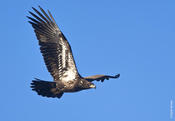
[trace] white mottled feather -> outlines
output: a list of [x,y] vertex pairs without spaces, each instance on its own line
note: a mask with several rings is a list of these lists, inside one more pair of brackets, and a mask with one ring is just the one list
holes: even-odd
[[61,53],[62,57],[62,67],[65,68],[66,66],[66,50],[67,50],[66,46],[65,46],[63,41],[64,41],[61,37],[60,39],[60,43],[62,46],[62,55]]
[[[64,41],[61,37],[60,39],[60,43],[62,47],[62,52],[60,54],[62,55],[61,62],[62,60],[62,65],[61,69],[62,69],[66,68],[67,69],[63,71],[65,72],[61,72],[63,70],[60,70],[60,75],[61,80],[66,82],[71,81],[75,79],[77,75],[77,71],[75,65],[72,54],[71,55],[70,50],[67,56],[66,53],[67,55],[66,51],[68,51],[68,49],[64,42]],[[66,65],[66,61],[68,61],[68,65]],[[66,67],[67,66],[69,67]]]
[[67,72],[66,70],[62,77],[62,80],[66,82],[74,80],[76,77],[76,75],[73,69],[69,68]]

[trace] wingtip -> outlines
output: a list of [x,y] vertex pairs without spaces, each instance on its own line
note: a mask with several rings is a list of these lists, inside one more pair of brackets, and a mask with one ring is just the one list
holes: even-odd
[[32,7],[33,10],[36,10],[34,9],[36,8]]
[[32,16],[33,14],[31,11],[28,11]]
[[116,77],[114,78],[119,78],[120,76],[120,74],[118,74],[114,76]]
[[43,8],[39,5],[37,6],[41,9]]
[[27,18],[31,20],[32,18],[30,16],[26,16]]
[[40,80],[38,78],[34,78],[36,80]]
[[28,10],[28,14],[29,12],[31,15],[32,12]]

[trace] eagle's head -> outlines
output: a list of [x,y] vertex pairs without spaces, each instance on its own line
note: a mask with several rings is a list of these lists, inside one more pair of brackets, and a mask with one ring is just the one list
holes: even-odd
[[88,81],[84,79],[81,79],[78,84],[79,85],[77,85],[79,89],[83,90],[84,89],[96,88],[96,87],[93,83]]

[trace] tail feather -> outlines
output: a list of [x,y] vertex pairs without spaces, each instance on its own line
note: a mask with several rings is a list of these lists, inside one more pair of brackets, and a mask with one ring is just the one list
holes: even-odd
[[55,98],[53,97],[61,98],[61,97],[63,94],[63,92],[62,92],[56,88],[56,82],[51,82],[45,81],[35,78],[35,80],[32,80],[31,86],[32,90],[37,92],[37,94],[45,97],[50,97]]

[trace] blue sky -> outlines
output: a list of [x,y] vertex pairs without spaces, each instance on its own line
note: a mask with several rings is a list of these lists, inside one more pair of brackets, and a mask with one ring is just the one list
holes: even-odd
[[[1,2],[0,9],[1,17],[0,21],[1,25],[1,43],[0,47],[1,57],[0,61],[1,67],[1,78],[0,91],[1,95],[0,106],[0,120],[5,121],[72,121],[164,121],[175,120],[175,58],[174,54],[175,50],[175,0],[135,0],[131,1],[127,0],[90,0],[86,1],[78,0],[66,0],[62,1],[58,0],[47,1],[41,0],[19,0],[17,1],[7,0]],[[79,71],[81,75],[86,76],[96,74],[109,74],[113,75],[118,73],[122,74],[120,78],[116,80],[112,79],[108,80],[103,83],[95,82],[97,89],[88,90],[75,93],[65,93],[61,99],[56,99],[46,98],[39,96],[30,89],[31,80],[35,77],[45,80],[53,80],[45,67],[34,32],[26,17],[31,7],[36,7],[40,5],[45,9],[49,9],[52,13],[57,23],[71,44],[76,63]],[[173,101],[174,114],[172,119],[170,119],[170,100]]]

